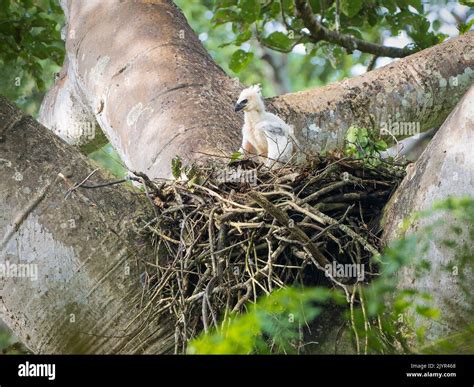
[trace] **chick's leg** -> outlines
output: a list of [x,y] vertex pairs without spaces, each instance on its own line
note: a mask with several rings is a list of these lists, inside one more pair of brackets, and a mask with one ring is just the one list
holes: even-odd
[[248,140],[244,138],[241,148],[240,147],[239,152],[245,155],[247,154],[256,155],[257,153],[256,149],[255,148]]

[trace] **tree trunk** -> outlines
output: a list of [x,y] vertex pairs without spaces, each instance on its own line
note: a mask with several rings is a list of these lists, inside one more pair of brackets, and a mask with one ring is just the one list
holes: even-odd
[[[468,195],[472,197],[474,193],[474,158],[470,156],[474,147],[474,85],[469,90],[439,130],[419,159],[412,167],[404,180],[386,207],[384,215],[384,241],[394,240],[402,236],[400,226],[404,219],[409,218],[413,213],[431,209],[435,202],[452,196],[457,197]],[[474,292],[474,273],[467,267],[462,268],[455,255],[455,250],[446,247],[443,242],[449,236],[449,228],[456,219],[443,219],[443,227],[436,230],[433,240],[424,258],[430,262],[431,270],[428,276],[417,278],[412,266],[405,268],[400,274],[400,287],[407,288],[414,287],[418,290],[425,291],[432,295],[442,314],[441,319],[431,323],[427,331],[427,339],[434,340],[465,328],[474,321],[474,304],[472,296]],[[433,217],[415,220],[405,232],[409,234],[433,223]],[[469,242],[470,225],[457,238],[456,243],[458,247],[464,242]],[[451,263],[458,266],[459,273],[445,268]],[[467,277],[461,278],[462,270]],[[463,286],[467,287],[467,291],[462,289]]]
[[[7,276],[0,275],[0,316],[34,353],[157,353],[170,351],[174,344],[174,328],[168,316],[146,313],[136,318],[143,309],[142,288],[140,281],[141,259],[155,259],[155,254],[151,246],[138,238],[133,225],[146,211],[145,206],[149,204],[144,195],[124,186],[116,186],[97,189],[78,189],[65,197],[72,185],[85,179],[96,167],[73,147],[65,143],[44,127],[23,114],[0,96],[0,252],[0,260],[3,270],[9,265]],[[29,265],[29,278],[16,276],[11,268],[18,264]],[[110,175],[99,170],[90,179],[97,182],[110,181]],[[37,269],[37,281],[33,274]]]
[[[114,3],[92,0],[87,2],[64,1],[63,7],[68,20],[66,45],[68,62],[63,71],[67,74],[47,95],[39,121],[64,136],[72,128],[95,127],[96,120],[129,169],[144,172],[151,177],[169,177],[171,159],[178,154],[188,163],[210,154],[228,158],[240,146],[242,118],[232,110],[242,86],[236,79],[231,79],[215,63],[205,50],[179,10],[170,0]],[[361,76],[322,88],[280,96],[268,101],[269,109],[275,111],[295,127],[296,135],[307,151],[327,150],[343,144],[346,130],[353,124],[378,130],[391,124],[402,126],[401,131],[425,130],[441,124],[474,79],[474,32],[461,36]],[[67,110],[79,110],[62,122],[58,120],[67,104]],[[76,117],[83,119],[94,117],[89,124],[75,123]],[[78,137],[82,133],[77,131],[68,137]],[[67,92],[58,91],[67,87]]]

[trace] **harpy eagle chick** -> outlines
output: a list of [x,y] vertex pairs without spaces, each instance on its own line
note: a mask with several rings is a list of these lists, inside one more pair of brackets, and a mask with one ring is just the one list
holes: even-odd
[[244,124],[242,130],[243,140],[240,152],[246,152],[264,157],[266,160],[266,165],[271,166],[277,163],[284,163],[289,161],[292,156],[296,142],[294,138],[293,128],[287,124],[277,116],[266,111],[261,93],[261,89],[259,85],[254,85],[242,91],[235,106],[235,112],[244,110]]

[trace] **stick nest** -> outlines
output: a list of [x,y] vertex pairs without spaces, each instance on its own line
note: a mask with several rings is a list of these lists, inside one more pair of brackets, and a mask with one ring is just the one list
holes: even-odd
[[404,175],[404,167],[385,163],[372,167],[359,160],[329,156],[315,158],[303,166],[274,169],[270,170],[249,160],[223,165],[215,164],[193,169],[191,181],[151,181],[142,175],[144,186],[154,210],[152,218],[140,225],[141,233],[153,243],[157,252],[154,261],[144,260],[143,284],[146,290],[147,304],[155,312],[168,310],[176,316],[176,352],[184,352],[187,341],[203,330],[207,331],[230,313],[243,311],[247,301],[254,301],[259,296],[288,285],[312,286],[316,285],[349,287],[361,279],[354,278],[334,278],[324,268],[335,263],[364,265],[366,274],[362,282],[368,282],[377,272],[377,265],[371,257],[377,254],[381,248],[380,233],[380,220],[382,209]]

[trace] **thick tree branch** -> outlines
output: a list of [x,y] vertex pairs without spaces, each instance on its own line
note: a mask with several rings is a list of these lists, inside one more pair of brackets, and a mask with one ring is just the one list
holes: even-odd
[[[430,210],[436,202],[451,197],[473,196],[474,190],[474,159],[471,155],[474,147],[474,86],[472,86],[441,127],[416,163],[411,166],[406,177],[386,207],[384,215],[384,238],[387,243],[400,238],[402,231],[406,236],[434,223],[434,217],[415,219],[406,230],[400,228],[401,223],[416,212]],[[442,313],[441,318],[430,322],[426,333],[428,340],[434,340],[465,328],[465,323],[472,323],[474,316],[474,303],[472,297],[474,286],[472,267],[472,238],[472,225],[462,224],[463,231],[459,234],[452,234],[451,225],[461,226],[456,220],[456,216],[448,217],[444,214],[436,214],[435,218],[443,216],[441,228],[436,228],[429,248],[422,257],[430,262],[431,268],[428,275],[420,277],[411,266],[407,266],[399,273],[400,287],[405,288],[414,287],[431,295]],[[464,244],[468,244],[471,257],[464,264],[456,253]],[[448,248],[444,242],[451,238],[457,248]],[[452,264],[460,271],[456,273],[449,268]],[[414,319],[420,319],[420,315],[415,315]]]
[[[441,125],[474,81],[474,32],[470,32],[382,67],[359,76],[323,87],[275,97],[269,101],[274,111],[293,125],[299,142],[312,152],[332,149],[343,146],[347,129],[352,125],[371,129],[376,133],[380,133],[389,142],[394,135],[398,140]],[[383,133],[383,128],[388,128],[391,134]]]
[[311,6],[307,0],[296,0],[295,2],[298,15],[302,20],[305,26],[310,32],[311,39],[315,42],[326,41],[340,46],[345,48],[351,52],[355,50],[383,57],[401,58],[409,55],[414,52],[408,48],[403,48],[391,47],[368,42],[349,35],[343,34],[337,31],[333,31],[325,27],[321,24],[313,13]]
[[[158,353],[171,351],[173,347],[174,325],[170,315],[153,314],[136,319],[146,295],[139,277],[143,271],[143,259],[156,259],[156,253],[134,230],[134,223],[149,212],[149,204],[143,194],[124,185],[84,190],[78,189],[65,198],[65,194],[91,173],[96,167],[73,147],[66,144],[50,131],[22,113],[0,96],[0,264],[4,267],[10,264],[30,265],[31,271],[36,267],[37,278],[19,277],[8,275],[0,275],[0,317],[30,349],[37,353]],[[109,174],[99,170],[89,179],[98,183],[113,180]]]
[[[147,2],[106,2],[98,0],[90,0],[86,2],[63,1],[62,5],[67,18],[66,48],[67,64],[67,77],[64,82],[57,81],[44,100],[39,120],[65,139],[76,138],[74,128],[90,128],[97,122],[129,170],[143,172],[152,177],[171,177],[171,159],[179,154],[186,163],[202,158],[201,154],[213,154],[222,157],[230,154],[239,147],[242,118],[234,112],[233,105],[242,87],[239,82],[229,78],[206,51],[180,11],[171,0],[159,0]],[[86,106],[91,115],[88,119],[85,114],[73,114],[83,110],[81,106]]]

